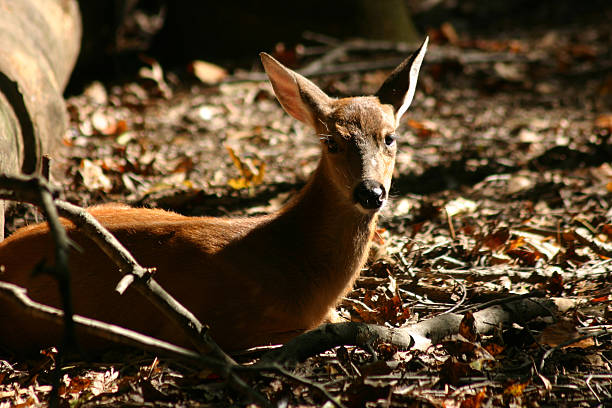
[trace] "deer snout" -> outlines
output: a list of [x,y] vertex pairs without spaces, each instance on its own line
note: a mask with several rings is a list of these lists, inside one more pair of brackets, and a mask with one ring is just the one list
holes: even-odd
[[370,210],[376,210],[382,207],[386,199],[386,189],[381,183],[370,179],[362,181],[355,187],[353,194],[354,201],[360,205],[363,209]]

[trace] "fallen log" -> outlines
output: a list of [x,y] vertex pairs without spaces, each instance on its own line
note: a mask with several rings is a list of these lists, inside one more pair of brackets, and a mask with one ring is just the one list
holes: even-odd
[[[76,0],[5,0],[0,15],[0,173],[11,174],[30,174],[39,170],[42,156],[52,150],[53,145],[61,140],[67,127],[67,117],[62,93],[74,65],[80,47],[81,31],[80,13]],[[6,203],[0,200],[0,241],[4,235],[4,212]]]

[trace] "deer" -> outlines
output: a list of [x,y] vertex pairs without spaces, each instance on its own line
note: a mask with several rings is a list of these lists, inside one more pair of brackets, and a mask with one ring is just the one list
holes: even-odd
[[[309,126],[320,140],[321,152],[317,166],[302,189],[280,210],[266,215],[250,217],[230,217],[186,216],[160,209],[135,208],[122,204],[104,204],[86,209],[126,247],[139,262],[156,268],[154,279],[202,322],[210,327],[209,333],[222,349],[231,351],[284,342],[329,320],[340,299],[351,289],[366,261],[380,212],[388,201],[397,148],[397,129],[414,96],[419,72],[427,47],[427,39],[416,51],[396,67],[373,96],[332,98],[308,79],[286,67],[265,52],[259,55],[277,99],[286,113]],[[121,326],[188,348],[189,340],[170,322],[163,321],[158,311],[139,293],[130,289],[122,295],[114,292],[118,269],[105,254],[70,222],[61,219],[71,239],[81,250],[71,250],[69,260],[74,310],[76,314]],[[53,246],[47,223],[24,226],[0,243],[0,279],[25,288],[34,301],[57,307],[62,303],[51,276],[32,276],[31,272],[41,260],[54,261]],[[48,322],[34,322],[18,310],[0,302],[0,346],[16,351],[37,350],[61,342],[62,326]]]

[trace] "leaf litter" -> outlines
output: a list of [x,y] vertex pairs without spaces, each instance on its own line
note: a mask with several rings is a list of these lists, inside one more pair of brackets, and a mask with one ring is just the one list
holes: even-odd
[[[338,308],[340,317],[397,328],[450,311],[460,311],[513,294],[538,293],[580,301],[578,307],[563,315],[500,328],[485,336],[475,332],[470,311],[465,312],[459,333],[425,350],[402,350],[391,344],[378,343],[370,350],[341,346],[297,365],[296,372],[322,385],[346,406],[429,406],[433,407],[536,406],[605,406],[612,401],[612,349],[610,339],[612,308],[612,170],[610,78],[598,73],[610,63],[610,38],[602,24],[585,33],[577,29],[551,30],[544,35],[519,33],[515,38],[469,38],[449,23],[430,30],[433,51],[447,56],[425,65],[410,116],[401,124],[398,156],[390,205],[385,208],[366,269]],[[319,146],[309,130],[283,113],[266,82],[227,82],[230,69],[195,60],[191,68],[198,81],[168,73],[153,59],[146,57],[139,77],[118,86],[94,82],[80,94],[67,99],[72,126],[52,163],[52,181],[64,188],[64,199],[83,205],[115,201],[166,208],[186,214],[241,215],[275,211],[303,185],[316,164]],[[120,405],[226,406],[246,404],[215,377],[154,356],[130,352],[105,362],[62,365],[61,402],[77,406]],[[51,351],[32,361],[1,360],[0,370],[0,406],[36,406],[48,400],[54,357]],[[309,386],[272,375],[249,379],[251,385],[280,406],[332,406]],[[323,75],[315,80],[334,96],[351,95],[376,85],[377,72]],[[9,233],[36,218],[28,206],[14,206],[6,222]],[[501,52],[523,59],[497,61]],[[483,62],[468,61],[472,51],[478,51]],[[299,53],[287,51],[299,66]]]

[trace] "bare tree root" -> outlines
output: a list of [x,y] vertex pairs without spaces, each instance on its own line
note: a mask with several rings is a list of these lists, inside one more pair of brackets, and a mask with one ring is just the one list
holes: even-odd
[[[445,313],[407,327],[397,328],[392,328],[356,322],[325,324],[314,330],[303,334],[295,338],[280,348],[266,353],[262,358],[262,363],[273,362],[285,365],[301,361],[334,347],[342,345],[355,345],[369,350],[376,341],[386,342],[405,349],[412,348],[420,350],[425,350],[432,345],[440,342],[443,338],[458,333],[460,323],[464,315],[453,313]],[[576,302],[568,299],[542,299],[522,298],[518,300],[512,298],[509,302],[492,306],[474,313],[474,317],[477,331],[482,334],[486,334],[503,325],[514,323],[523,323],[539,316],[552,316],[576,306]]]

